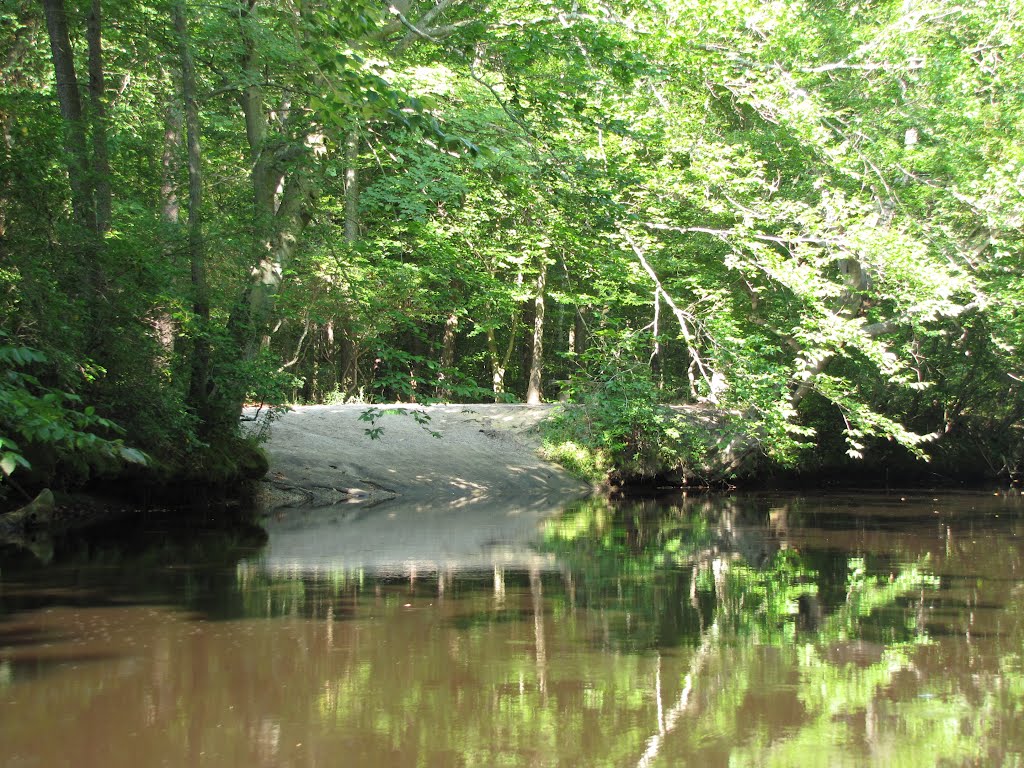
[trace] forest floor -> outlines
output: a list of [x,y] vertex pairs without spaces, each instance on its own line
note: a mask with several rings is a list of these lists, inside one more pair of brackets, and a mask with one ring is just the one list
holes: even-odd
[[[372,406],[362,405],[297,406],[272,421],[265,446],[271,468],[262,484],[258,499],[262,509],[323,506],[345,502],[373,502],[396,498],[412,503],[457,505],[480,501],[513,502],[522,507],[539,507],[587,495],[588,486],[537,455],[541,442],[539,424],[556,406],[538,405],[473,404],[469,405],[375,406],[388,412],[371,424],[362,418]],[[376,439],[366,432],[381,427]]]

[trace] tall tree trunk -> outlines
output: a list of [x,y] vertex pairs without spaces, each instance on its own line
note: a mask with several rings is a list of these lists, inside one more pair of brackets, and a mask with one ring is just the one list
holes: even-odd
[[496,403],[501,402],[504,391],[504,379],[506,368],[504,362],[499,356],[497,346],[496,334],[494,328],[488,328],[486,333],[488,353],[491,362],[492,378],[492,388],[494,395],[494,400]]
[[577,307],[574,319],[573,346],[570,351],[580,356],[586,352],[588,340],[587,335],[587,316],[590,310],[586,307]]
[[[308,174],[293,166],[309,152],[304,143],[270,136],[264,93],[260,85],[265,79],[255,41],[249,27],[256,0],[240,0],[241,34],[243,45],[242,65],[247,84],[239,96],[245,122],[252,166],[251,179],[253,191],[254,263],[244,309],[247,318],[233,317],[231,324],[242,345],[245,356],[252,358],[261,345],[269,343],[268,324],[273,315],[277,293],[300,237],[310,219],[308,210],[315,194]],[[286,95],[282,114],[291,114],[290,97]]]
[[98,300],[102,281],[102,270],[100,264],[103,231],[98,226],[94,196],[93,177],[87,142],[87,124],[83,114],[81,94],[77,78],[67,22],[64,0],[42,0],[55,73],[55,86],[65,131],[65,150],[73,216],[78,229],[78,239],[69,243],[69,250],[77,260],[78,295],[82,303],[82,310],[90,318],[84,338],[88,354],[102,357],[102,349],[106,342],[105,333],[109,324],[105,315],[109,304]]
[[105,80],[102,55],[101,18],[100,0],[93,0],[87,18],[88,64],[88,88],[93,148],[92,167],[96,223],[96,231],[102,234],[108,232],[111,226],[112,204],[111,176],[107,146],[106,117],[106,110],[104,102]]
[[343,320],[339,346],[339,387],[347,395],[358,395],[359,381],[359,359],[360,349],[358,343],[352,340],[349,329],[349,323]]
[[246,25],[251,22],[256,0],[239,0],[243,21],[241,35],[244,48],[242,63],[246,85],[240,95],[252,167],[254,259],[247,299],[248,331],[244,352],[246,357],[252,357],[263,338],[272,313],[276,293],[283,276],[283,270],[273,251],[271,234],[275,212],[274,197],[280,181],[273,173],[273,148],[268,146],[268,123],[261,84],[264,80],[254,38]]
[[439,383],[436,389],[436,396],[443,399],[449,399],[452,393],[447,384],[448,373],[454,366],[456,338],[457,340],[458,317],[454,312],[446,318],[442,339],[442,346],[440,360],[440,368]]
[[541,258],[536,286],[534,326],[527,398],[527,404],[540,404],[542,397],[543,339],[545,303],[545,290],[547,267],[546,261]]
[[494,403],[504,402],[505,388],[505,375],[514,352],[519,320],[519,314],[515,313],[512,318],[508,341],[504,355],[499,356],[495,331],[492,327],[487,330],[487,344],[492,370],[492,386],[494,394]]
[[260,239],[260,256],[252,271],[247,303],[249,338],[244,351],[251,358],[259,348],[269,343],[268,325],[274,313],[277,294],[283,281],[284,273],[299,242],[299,238],[309,219],[304,207],[305,202],[312,197],[312,188],[307,179],[298,178],[289,185],[278,212],[269,222],[273,231]]
[[[360,234],[359,200],[360,196],[359,158],[360,138],[358,130],[352,129],[346,134],[344,181],[344,241],[350,248],[358,241]],[[358,370],[357,349],[349,337],[350,329],[348,305],[350,301],[347,297],[340,302],[339,313],[342,319],[340,323],[340,332],[332,341],[330,352],[331,359],[336,362],[336,370],[338,389],[344,391],[346,395],[356,393],[358,385]]]
[[[7,88],[27,88],[28,84],[24,64],[27,58],[34,53],[35,34],[38,26],[34,8],[26,4],[19,11],[12,41],[7,49],[7,53],[0,65],[0,86]],[[15,181],[8,176],[0,180],[0,260],[5,259],[4,246],[4,237],[6,233],[9,212],[6,200],[13,188]],[[3,148],[9,152],[14,151],[15,141],[12,132],[14,117],[11,111],[0,109],[0,132]]]
[[209,415],[207,395],[210,371],[210,353],[208,340],[210,313],[205,247],[202,225],[202,183],[199,115],[195,94],[195,77],[183,2],[177,0],[171,9],[175,31],[179,39],[182,75],[182,95],[184,100],[189,184],[189,198],[188,237],[194,312],[198,328],[194,338],[189,395],[189,402],[204,423]]
[[655,288],[653,299],[652,341],[652,350],[650,358],[650,364],[652,377],[657,384],[659,390],[664,388],[664,376],[661,357],[662,353],[659,322],[660,318],[661,293],[659,288]]
[[78,223],[88,232],[97,232],[96,215],[90,183],[90,168],[85,121],[83,116],[80,91],[76,74],[63,0],[42,0],[55,73],[55,86],[61,113],[65,123],[65,146],[73,212]]
[[[843,277],[844,290],[833,305],[833,312],[838,316],[851,319],[859,317],[863,312],[865,292],[870,284],[870,277],[862,262],[852,257],[841,259],[838,264],[840,273]],[[823,373],[834,357],[833,353],[818,357],[808,368],[810,375],[795,388],[791,396],[791,403],[794,408],[812,391],[816,378]],[[894,212],[894,203],[887,199],[876,199],[879,209],[878,225],[880,229],[888,229]],[[862,327],[862,331],[873,337],[887,332],[887,322]]]
[[163,221],[174,226],[178,224],[180,216],[180,201],[178,197],[175,179],[178,164],[177,157],[181,144],[181,135],[183,118],[180,110],[177,105],[170,103],[166,112],[162,154],[161,155],[161,184],[160,188],[161,208],[161,217]]
[[345,242],[350,245],[355,243],[359,237],[359,198],[360,194],[359,179],[359,135],[357,130],[353,129],[346,135],[345,152],[344,205],[345,212],[344,229]]
[[[515,343],[519,321],[519,311],[513,311],[510,324],[508,341],[504,356],[499,355],[495,328],[491,327],[487,328],[486,335],[487,346],[491,369],[492,388],[495,403],[503,402],[505,398],[505,376],[510,361],[515,350]],[[523,281],[523,273],[520,269],[516,274],[515,285],[521,288]],[[492,264],[487,271],[493,279],[496,274],[496,267]]]
[[[180,149],[183,117],[178,105],[174,103],[175,96],[166,109],[163,144],[161,156],[161,183],[160,188],[161,218],[167,228],[166,244],[164,248],[164,256],[168,263],[173,264],[176,260],[176,237],[180,216],[180,204],[175,177],[178,163],[177,157]],[[166,307],[160,307],[153,321],[157,340],[163,351],[166,360],[174,353],[176,335],[178,331],[178,325]]]

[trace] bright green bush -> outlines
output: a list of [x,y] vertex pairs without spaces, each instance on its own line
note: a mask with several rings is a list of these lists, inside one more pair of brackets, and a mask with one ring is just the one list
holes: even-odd
[[560,439],[556,434],[551,437],[545,439],[541,449],[544,457],[559,464],[573,475],[594,483],[600,483],[606,479],[610,468],[608,454],[600,448],[581,444],[571,439]]
[[599,481],[614,475],[623,480],[650,480],[659,476],[685,473],[704,466],[708,449],[704,437],[661,401],[661,393],[646,370],[625,369],[600,382],[574,383],[572,396],[579,403],[563,407],[546,426],[544,450],[547,457],[560,463],[571,471],[587,479]]

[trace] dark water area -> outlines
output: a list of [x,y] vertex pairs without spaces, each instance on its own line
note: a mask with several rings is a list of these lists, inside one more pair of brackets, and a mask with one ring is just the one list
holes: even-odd
[[153,520],[55,543],[48,567],[10,550],[0,551],[0,767],[284,766],[1024,766],[1024,504],[1018,495],[896,492],[871,494],[704,496],[628,502],[582,501],[552,515],[509,508],[423,510],[392,505],[283,513],[255,528]]

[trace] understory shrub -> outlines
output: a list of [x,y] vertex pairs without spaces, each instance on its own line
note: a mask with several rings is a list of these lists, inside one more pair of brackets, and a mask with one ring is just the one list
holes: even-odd
[[548,458],[561,464],[573,473],[591,481],[600,482],[610,479],[622,482],[642,482],[665,477],[683,478],[701,472],[709,451],[708,438],[695,426],[661,402],[660,391],[646,372],[623,370],[601,382],[574,382],[570,385],[572,404],[563,405],[545,427],[544,452]]

